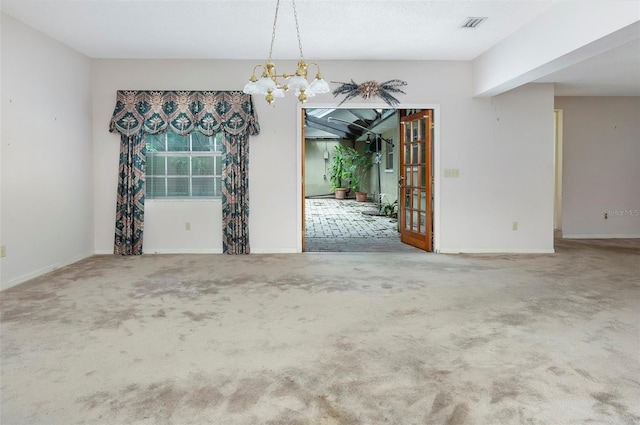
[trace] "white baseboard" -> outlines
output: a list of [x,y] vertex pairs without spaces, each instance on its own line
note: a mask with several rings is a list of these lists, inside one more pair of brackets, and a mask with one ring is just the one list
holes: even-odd
[[562,238],[569,239],[631,239],[640,238],[640,234],[562,234]]
[[255,249],[251,248],[251,254],[291,254],[300,253],[295,249],[293,248],[289,249],[267,250]]
[[40,268],[36,270],[15,278],[3,283],[0,288],[0,291],[7,289],[50,272],[69,265],[73,264],[86,258],[88,258],[94,255],[92,251],[91,253],[85,253],[74,257],[69,260],[57,263]]
[[[165,254],[223,254],[222,250],[204,249],[156,249],[148,251],[144,249],[143,253],[144,255]],[[251,249],[251,254],[282,254],[299,253],[294,249],[270,250]],[[114,255],[112,250],[96,250],[94,255]]]
[[446,248],[438,250],[438,253],[445,254],[551,254],[555,253],[555,249],[531,249],[491,248],[471,248],[451,249]]
[[162,254],[222,254],[222,250],[208,249],[156,249],[148,251],[143,250],[143,254],[147,255]]
[[[205,249],[154,249],[152,250],[143,250],[143,254],[147,255],[162,254],[219,254],[223,252],[221,250]],[[112,250],[96,250],[95,253],[97,255],[120,255],[118,254],[114,254]]]

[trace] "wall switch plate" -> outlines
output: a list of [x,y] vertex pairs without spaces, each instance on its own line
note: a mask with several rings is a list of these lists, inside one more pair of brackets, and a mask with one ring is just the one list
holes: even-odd
[[444,177],[449,178],[455,178],[459,177],[459,169],[444,169]]
[[0,257],[6,257],[6,246],[2,245],[4,246],[1,246],[0,251]]
[[512,222],[512,229],[513,231],[517,231],[518,229],[518,223],[519,222],[516,221]]
[[191,226],[190,222],[185,222],[185,231],[189,231],[191,230]]

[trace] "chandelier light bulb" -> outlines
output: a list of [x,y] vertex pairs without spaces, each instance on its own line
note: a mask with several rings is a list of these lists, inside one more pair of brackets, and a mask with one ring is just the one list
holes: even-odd
[[245,86],[243,91],[244,93],[253,95],[262,94],[259,86],[257,83],[257,79],[256,81],[252,81],[250,80]]
[[307,90],[310,86],[310,85],[304,76],[300,75],[295,75],[295,76],[289,79],[289,83],[288,84],[291,89]]
[[256,83],[256,84],[259,88],[260,92],[259,94],[265,94],[269,92],[273,91],[277,89],[277,85],[275,81],[267,76],[262,76]]
[[322,77],[319,73],[310,86],[311,92],[312,91],[316,94],[321,94],[330,92],[330,88],[328,84]]

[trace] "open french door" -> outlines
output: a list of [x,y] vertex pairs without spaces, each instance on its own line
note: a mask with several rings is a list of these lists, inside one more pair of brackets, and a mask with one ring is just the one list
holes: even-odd
[[413,114],[401,116],[400,121],[401,125],[400,134],[400,187],[399,212],[401,241],[426,251],[432,251],[433,219],[433,178],[432,167],[433,145],[433,110],[422,110]]

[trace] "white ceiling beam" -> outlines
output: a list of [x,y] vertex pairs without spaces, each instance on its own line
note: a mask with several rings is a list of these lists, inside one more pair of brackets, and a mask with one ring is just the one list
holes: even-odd
[[574,1],[560,2],[495,46],[473,60],[473,80],[475,96],[493,96],[523,85],[622,45],[640,37],[640,2],[633,0],[615,0],[611,1]]

